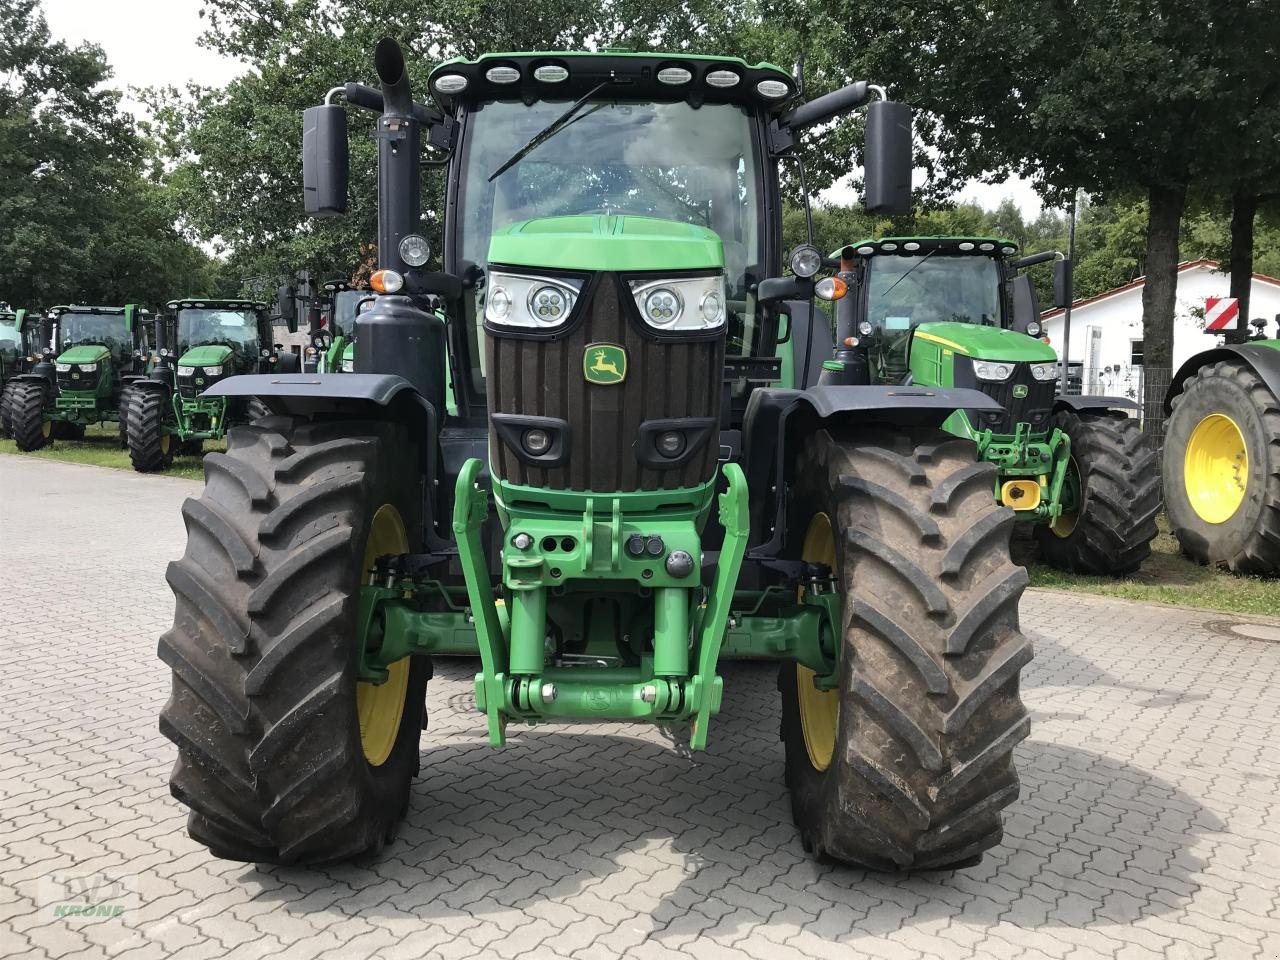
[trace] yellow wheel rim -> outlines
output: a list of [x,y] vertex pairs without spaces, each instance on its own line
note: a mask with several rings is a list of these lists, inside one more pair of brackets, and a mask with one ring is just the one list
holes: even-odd
[[167,455],[170,449],[171,443],[171,439],[170,435],[163,435],[160,439],[160,449],[162,453]]
[[42,436],[47,439],[51,436],[52,425],[51,421],[42,421],[41,430]]
[[[401,724],[408,687],[410,658],[406,657],[390,665],[388,679],[381,684],[358,682],[356,692],[360,734],[363,751],[369,764],[376,767],[385,762],[391,753]],[[403,522],[397,509],[390,504],[384,504],[374,514],[361,567],[361,581],[378,556],[408,553],[408,543]]]
[[[839,705],[839,694],[837,690],[819,690],[814,685],[815,672],[809,668],[797,663],[795,667],[798,702],[801,726],[807,753],[814,769],[821,772],[829,766],[834,753],[838,725]],[[835,544],[831,521],[826,513],[818,513],[812,519],[806,532],[802,550],[803,561],[826,564],[834,571],[836,567]]]
[[[1050,529],[1057,537],[1065,539],[1071,536],[1077,526],[1079,518],[1079,508],[1061,513],[1050,523]],[[1077,504],[1081,503],[1083,496],[1083,486],[1076,461],[1073,456],[1068,464],[1064,487],[1074,484]]]
[[1190,505],[1200,518],[1210,524],[1219,524],[1227,521],[1236,513],[1244,500],[1248,481],[1249,459],[1244,436],[1238,425],[1228,416],[1215,413],[1203,418],[1192,431],[1187,443],[1184,461],[1184,485]]

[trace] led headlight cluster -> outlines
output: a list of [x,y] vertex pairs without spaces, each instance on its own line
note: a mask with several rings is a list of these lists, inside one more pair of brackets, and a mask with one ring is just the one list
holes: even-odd
[[572,312],[582,287],[582,280],[506,273],[494,270],[490,273],[487,293],[485,299],[485,317],[487,322],[499,325],[533,328],[554,328],[564,323]]
[[219,364],[214,366],[206,366],[202,369],[205,376],[214,377],[221,376],[223,372],[223,365]]
[[342,359],[341,366],[342,372],[350,373],[354,373],[354,359]]
[[1050,363],[1038,363],[1031,365],[1030,369],[1033,377],[1038,381],[1049,381],[1055,379],[1057,376],[1056,364]]
[[177,369],[178,375],[184,377],[192,376],[196,369],[192,366],[184,366],[180,365]]
[[629,285],[639,311],[646,324],[657,329],[667,331],[696,331],[712,329],[722,326],[726,318],[726,296],[723,274],[690,278],[647,280],[630,280]]
[[979,379],[991,381],[1003,381],[1009,379],[1015,369],[1012,363],[978,360],[974,359],[973,364],[974,372]]
[[92,363],[83,363],[77,365],[80,372],[87,373],[97,372],[98,366],[97,362]]
[[59,362],[55,364],[56,372],[63,373],[70,372],[72,364],[68,363]]

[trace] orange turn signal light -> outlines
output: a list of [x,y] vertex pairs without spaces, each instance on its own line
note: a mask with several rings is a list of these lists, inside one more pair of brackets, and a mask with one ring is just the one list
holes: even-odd
[[403,278],[397,271],[386,269],[375,271],[370,278],[370,286],[379,294],[393,294],[402,289],[404,282]]
[[818,281],[814,290],[816,296],[824,300],[835,301],[845,296],[848,291],[848,284],[839,277],[831,276]]

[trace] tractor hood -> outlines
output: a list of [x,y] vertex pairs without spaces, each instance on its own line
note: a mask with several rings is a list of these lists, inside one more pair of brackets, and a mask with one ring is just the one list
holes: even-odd
[[103,361],[110,357],[110,352],[105,346],[96,344],[79,344],[68,349],[56,358],[58,363],[87,364]]
[[489,248],[489,262],[495,265],[587,271],[631,272],[724,269],[723,247],[718,234],[706,228],[671,220],[621,215],[576,215],[535,219],[515,223],[494,234]]
[[178,362],[180,366],[214,366],[224,363],[230,355],[232,351],[230,347],[220,344],[207,344],[193,347],[186,351],[180,358]]
[[958,353],[976,359],[1013,362],[1056,362],[1057,356],[1053,348],[1041,340],[1016,331],[975,324],[948,322],[920,324],[915,331],[916,336],[937,343]]

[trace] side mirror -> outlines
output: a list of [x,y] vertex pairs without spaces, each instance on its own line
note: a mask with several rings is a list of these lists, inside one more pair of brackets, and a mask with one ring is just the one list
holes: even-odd
[[912,208],[911,184],[912,176],[912,112],[909,105],[892,101],[881,100],[870,103],[867,110],[865,153],[865,206],[869,213],[880,215],[893,215],[909,213]]
[[349,162],[346,111],[341,105],[321,105],[304,109],[303,115],[303,181],[305,213],[313,217],[344,215],[347,209]]
[[1053,272],[1053,288],[1054,306],[1058,308],[1066,308],[1073,300],[1073,262],[1068,259],[1054,261]]
[[297,311],[294,288],[287,284],[283,284],[277,288],[276,307],[276,314],[279,318],[284,320],[290,333],[295,333],[297,329]]
[[1041,311],[1033,282],[1029,275],[1023,274],[1014,278],[1012,282],[1013,310],[1013,329],[1023,333],[1027,333],[1029,326],[1033,321],[1039,325]]

